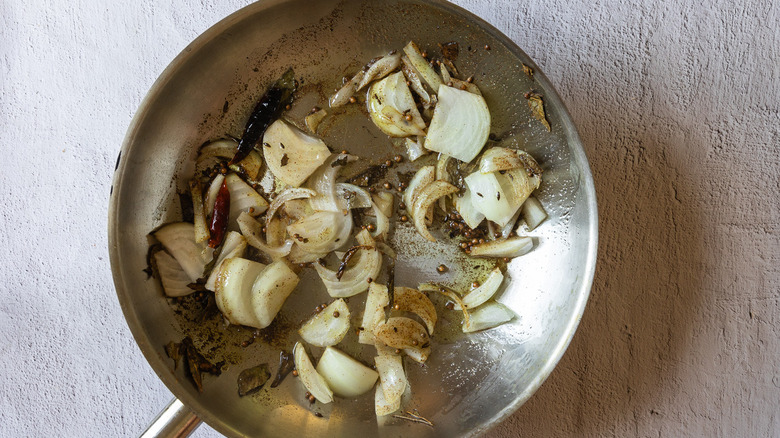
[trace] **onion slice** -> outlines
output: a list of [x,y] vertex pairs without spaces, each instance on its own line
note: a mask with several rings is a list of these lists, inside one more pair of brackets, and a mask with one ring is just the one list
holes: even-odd
[[322,121],[327,115],[327,111],[323,109],[320,109],[306,116],[304,120],[306,126],[312,133],[316,133],[318,127]]
[[358,85],[356,91],[360,90],[374,80],[378,80],[383,78],[397,68],[398,68],[401,62],[401,54],[395,51],[394,51],[371,64],[365,72],[362,79]]
[[355,185],[347,183],[336,183],[336,195],[339,200],[344,200],[345,207],[349,209],[360,208],[370,208],[372,205],[372,199],[370,194],[364,189]]
[[339,107],[349,103],[349,100],[357,90],[357,88],[365,76],[365,71],[361,70],[339,89],[329,100],[329,107],[334,108]]
[[252,286],[252,291],[251,304],[259,324],[256,328],[264,328],[270,325],[275,317],[281,309],[285,301],[295,288],[299,282],[299,278],[284,259],[280,259],[267,266],[257,277]]
[[203,193],[200,184],[197,180],[191,180],[189,184],[192,199],[194,216],[193,223],[194,221],[195,241],[198,243],[206,242],[210,236],[209,228],[207,224],[203,198]]
[[433,334],[435,325],[437,320],[437,315],[435,307],[431,301],[426,295],[415,289],[406,287],[394,287],[394,309],[397,305],[399,310],[416,314],[425,324],[429,334]]
[[[451,182],[450,176],[448,170],[447,172],[447,167],[451,157],[445,154],[440,154],[439,158],[436,165],[435,172],[435,179],[447,182]],[[442,211],[446,213],[447,212],[446,203],[446,198],[439,198],[438,204]],[[445,67],[442,64],[443,71],[446,71]]]
[[232,224],[242,212],[246,212],[253,216],[258,216],[268,209],[269,204],[259,193],[243,180],[236,173],[230,173],[224,178],[230,194],[230,218],[229,222]]
[[435,92],[443,84],[439,76],[423,56],[419,48],[415,42],[411,41],[403,49],[409,60],[411,65],[414,67],[423,79]]
[[425,221],[425,214],[434,202],[441,197],[454,193],[458,191],[457,187],[444,181],[435,181],[428,185],[421,190],[410,211],[414,220],[414,224],[418,232],[429,241],[435,242],[436,240],[428,230]]
[[410,181],[403,195],[403,200],[409,213],[413,216],[412,208],[422,189],[432,183],[435,179],[435,167],[431,165],[421,167],[415,174]]
[[386,317],[384,308],[389,304],[389,298],[387,286],[372,282],[369,287],[365,307],[358,337],[359,343],[373,345],[376,341],[374,331],[378,325],[384,323]]
[[533,241],[531,237],[523,236],[519,236],[503,239],[499,239],[471,246],[471,256],[478,257],[517,257],[528,253],[533,247]]
[[467,323],[469,320],[470,316],[460,296],[453,291],[443,286],[429,283],[423,283],[418,286],[420,291],[435,292],[439,293],[451,299],[462,312],[464,316],[464,321]]
[[322,403],[329,403],[333,401],[333,393],[324,379],[317,371],[308,356],[303,345],[298,341],[293,349],[295,368],[301,381],[305,387],[316,399]]
[[394,202],[395,196],[390,192],[382,191],[372,195],[372,200],[381,213],[386,217],[390,217],[393,213]]
[[428,130],[425,146],[429,150],[444,153],[465,162],[469,162],[478,155],[488,138],[491,120],[489,111],[483,97],[455,88],[443,85],[438,88],[438,102]]
[[508,148],[500,147],[491,147],[483,153],[479,163],[480,167],[479,168],[480,173],[488,173],[500,171],[504,171],[518,168],[524,166],[523,162],[518,155],[516,151]]
[[423,147],[424,137],[418,135],[417,140],[412,140],[411,136],[405,139],[405,144],[407,151],[407,155],[410,161],[414,161],[428,153],[428,151]]
[[374,240],[368,230],[363,229],[356,237],[358,244],[365,247],[358,249],[356,253],[357,261],[353,266],[343,271],[340,277],[338,272],[324,267],[319,264],[314,265],[328,292],[334,298],[354,296],[367,290],[370,284],[369,279],[372,281],[378,277],[381,267],[382,257],[380,252],[376,249]]
[[455,208],[469,227],[473,229],[479,226],[485,218],[485,215],[475,208],[472,201],[473,194],[467,185],[462,196],[455,196],[454,199]]
[[212,258],[213,250],[207,248],[204,243],[195,242],[194,224],[183,222],[178,222],[165,225],[154,232],[154,236],[178,263],[189,277],[192,282],[196,282],[204,273],[206,264],[210,262]]
[[322,164],[308,180],[306,186],[313,191],[315,195],[310,200],[310,204],[314,210],[323,211],[341,211],[343,208],[338,201],[336,190],[336,180],[338,173],[342,166],[357,159],[357,157],[347,154],[333,155]]
[[431,96],[425,89],[421,80],[419,72],[416,70],[407,56],[403,55],[401,58],[402,64],[401,69],[409,83],[410,88],[417,94],[422,102],[424,107],[430,106],[431,102]]
[[462,329],[464,333],[469,333],[492,328],[507,322],[513,319],[515,315],[510,309],[503,305],[494,301],[491,301],[484,304],[477,309],[470,313],[470,319],[462,325]]
[[227,259],[222,263],[215,281],[215,300],[219,309],[228,321],[233,324],[260,328],[260,324],[252,306],[252,286],[256,279],[267,266],[257,262],[237,257]]
[[377,385],[375,395],[375,412],[378,417],[389,415],[399,410],[401,404],[401,400],[399,397],[397,400],[389,401],[384,394],[383,390],[382,385]]
[[266,162],[273,175],[289,186],[298,187],[332,154],[325,143],[321,139],[307,135],[297,128],[280,119],[274,122],[268,127],[263,136],[263,151]]
[[[254,247],[275,260],[288,255],[293,245],[293,241],[288,239],[278,246],[273,246],[269,243],[264,242],[262,237],[262,224],[245,212],[239,215],[237,222],[240,230],[249,245]],[[275,223],[275,220],[270,223]]]
[[299,333],[304,341],[312,345],[320,347],[325,347],[337,344],[345,337],[350,328],[350,315],[348,307],[343,299],[337,299],[330,304],[323,310],[310,319],[299,329]]
[[163,289],[165,295],[171,297],[179,297],[191,294],[194,290],[188,286],[191,282],[190,278],[175,259],[163,249],[155,252],[153,256],[155,261],[156,271],[160,279]]
[[348,241],[352,228],[352,217],[341,212],[323,211],[318,211],[297,221],[287,227],[287,232],[293,239],[296,245],[308,253],[326,254],[345,245]]
[[222,185],[225,180],[225,175],[219,174],[212,180],[206,193],[204,201],[204,205],[206,216],[210,216],[213,212],[214,207],[216,198],[219,191]]
[[[379,354],[375,359],[376,369],[379,375],[380,385],[382,396],[386,404],[382,404],[381,414],[380,411],[380,404],[375,402],[375,407],[377,411],[377,415],[386,415],[395,411],[400,407],[401,398],[408,385],[408,381],[404,372],[402,358],[403,357],[395,355]],[[389,410],[389,412],[384,411]]]
[[[481,305],[493,297],[498,290],[504,279],[503,273],[497,266],[488,276],[486,280],[478,287],[474,289],[462,298],[462,302],[466,309],[472,309]],[[454,310],[461,310],[460,304],[455,304]]]
[[543,222],[548,216],[541,204],[535,196],[531,196],[522,204],[522,215],[530,231],[534,230],[537,226]]
[[269,207],[266,216],[266,225],[267,227],[274,216],[277,210],[285,203],[291,200],[295,199],[310,198],[317,195],[316,191],[306,188],[287,187],[274,198]]
[[378,341],[390,347],[398,349],[411,349],[424,348],[428,346],[430,342],[425,327],[413,319],[405,317],[391,317],[385,323],[380,325],[376,328],[374,333]]
[[205,284],[206,290],[215,291],[217,275],[223,262],[229,258],[242,257],[247,245],[247,241],[240,233],[233,231],[229,231],[226,236],[223,243],[218,257]]
[[491,173],[483,174],[479,172],[474,172],[466,177],[464,180],[471,193],[471,202],[474,208],[481,213],[489,220],[495,222],[502,227],[508,223],[519,207],[520,204],[510,197],[509,187],[504,187],[498,177],[504,177],[496,173]]
[[402,72],[397,72],[374,84],[369,89],[366,100],[367,109],[374,124],[387,135],[393,137],[406,137],[412,135],[425,135],[424,130],[426,126],[417,108]]
[[366,366],[350,356],[335,348],[329,346],[325,350],[317,365],[316,371],[321,375],[334,394],[343,397],[356,397],[371,390],[379,376],[377,372]]

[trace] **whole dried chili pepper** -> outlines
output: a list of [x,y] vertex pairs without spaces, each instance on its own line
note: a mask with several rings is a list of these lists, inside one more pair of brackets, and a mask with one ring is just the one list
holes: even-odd
[[292,103],[294,93],[297,87],[297,83],[294,78],[294,73],[291,67],[270,87],[257,103],[245,126],[244,132],[239,142],[237,152],[228,164],[232,165],[237,163],[244,159],[261,139],[268,126],[277,119],[283,110]]
[[215,248],[221,244],[225,236],[228,224],[228,220],[230,209],[230,194],[225,181],[223,181],[216,198],[212,215],[209,227],[210,237],[208,242],[209,248]]

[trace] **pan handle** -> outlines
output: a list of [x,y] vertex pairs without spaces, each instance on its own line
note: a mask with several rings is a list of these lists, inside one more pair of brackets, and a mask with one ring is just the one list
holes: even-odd
[[178,399],[174,398],[160,413],[140,436],[140,438],[186,438],[200,425],[201,421],[197,416]]

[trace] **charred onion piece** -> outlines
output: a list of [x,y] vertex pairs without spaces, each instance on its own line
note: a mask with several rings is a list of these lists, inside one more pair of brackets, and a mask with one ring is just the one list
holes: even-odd
[[429,344],[429,338],[424,326],[412,319],[405,317],[393,317],[388,319],[386,323],[379,325],[375,331],[376,338],[387,346],[398,349],[417,348],[426,348]]
[[215,248],[221,244],[224,238],[227,229],[230,210],[230,194],[226,182],[223,181],[216,198],[209,227],[210,236],[208,242],[209,248]]
[[426,213],[431,205],[438,199],[444,196],[454,193],[458,191],[457,187],[445,181],[435,181],[428,185],[421,190],[410,211],[413,217],[415,226],[420,235],[434,243],[436,240],[428,230],[425,221]]
[[239,142],[237,152],[231,160],[229,164],[236,164],[245,158],[254,148],[257,143],[262,137],[270,123],[277,119],[285,107],[292,103],[293,95],[297,86],[292,68],[290,68],[272,85],[260,99],[256,105],[246,124],[243,134]]
[[394,307],[401,311],[413,313],[420,317],[425,324],[430,334],[433,334],[434,329],[437,319],[437,315],[435,307],[431,301],[426,295],[415,289],[406,287],[394,287]]

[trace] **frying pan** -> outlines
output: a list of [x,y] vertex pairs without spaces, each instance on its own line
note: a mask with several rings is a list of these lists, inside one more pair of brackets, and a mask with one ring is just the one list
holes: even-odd
[[[442,1],[268,0],[250,5],[223,20],[192,42],[159,77],[135,115],[120,153],[112,187],[109,214],[109,247],[115,286],[126,320],[147,361],[177,398],[148,433],[166,435],[190,431],[200,419],[227,436],[373,436],[388,437],[477,436],[507,417],[531,396],[551,372],[571,340],[584,309],[594,274],[597,238],[597,212],[593,183],[586,157],[569,114],[548,80],[514,43],[490,25],[461,8]],[[441,318],[431,357],[424,367],[410,361],[404,363],[413,389],[403,404],[433,422],[434,428],[392,417],[378,422],[373,410],[373,392],[352,400],[340,399],[329,405],[309,404],[297,379],[289,377],[278,387],[244,397],[237,396],[236,379],[241,370],[266,362],[274,372],[281,348],[289,351],[296,338],[295,329],[327,295],[311,269],[303,271],[301,284],[288,300],[271,330],[249,346],[240,345],[252,335],[246,328],[225,325],[221,317],[198,321],[198,308],[166,300],[157,281],[145,274],[150,231],[167,222],[181,220],[177,193],[183,193],[198,148],[205,140],[239,134],[256,100],[276,77],[292,66],[302,85],[288,117],[298,124],[313,105],[326,106],[326,97],[369,59],[403,47],[411,39],[424,49],[438,53],[437,43],[456,41],[461,49],[456,65],[465,76],[473,75],[491,109],[492,130],[498,141],[520,146],[536,157],[546,172],[537,195],[550,217],[532,233],[536,245],[533,251],[508,263],[506,282],[498,298],[518,315],[510,324],[467,336],[457,336],[458,313],[450,312]],[[427,280],[454,283],[484,272],[442,243],[428,251],[399,248],[395,285],[412,286]],[[401,151],[353,105],[323,129],[323,138],[336,149],[345,149],[368,160],[385,158]],[[204,376],[204,392],[199,393],[179,365],[176,371],[163,346],[189,335],[198,349],[214,362],[225,361],[221,377]],[[551,133],[533,117],[523,93],[533,89],[544,96]],[[347,338],[344,349],[369,364],[373,353]],[[416,238],[399,225],[395,233],[398,245]],[[444,275],[435,271],[441,262],[451,267]],[[523,63],[534,70],[533,78],[523,72]],[[358,297],[350,307],[362,310]],[[312,348],[315,359],[322,352]]]

